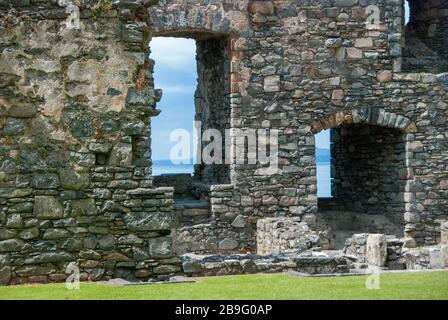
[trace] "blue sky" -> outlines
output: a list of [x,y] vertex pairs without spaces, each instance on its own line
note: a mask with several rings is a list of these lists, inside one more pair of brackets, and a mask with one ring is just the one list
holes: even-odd
[[163,95],[162,100],[158,103],[157,108],[163,111],[158,117],[152,118],[152,150],[153,160],[165,160],[169,159],[171,149],[176,143],[170,141],[170,135],[173,130],[180,129],[185,129],[192,132],[194,117],[194,95],[196,88],[197,78],[196,61],[195,57],[196,53],[196,46],[194,40],[181,38],[154,38],[151,42],[151,58],[156,61],[154,74],[155,82],[155,87],[163,90]]

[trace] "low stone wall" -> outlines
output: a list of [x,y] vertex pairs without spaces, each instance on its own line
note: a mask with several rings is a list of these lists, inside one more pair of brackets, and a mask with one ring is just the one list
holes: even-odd
[[327,233],[323,232],[317,232],[310,229],[309,225],[305,222],[301,222],[301,217],[295,218],[268,218],[258,220],[257,227],[257,254],[261,255],[265,255],[292,252],[301,252],[312,248],[323,247],[328,250],[329,241],[326,237]]
[[1,230],[0,251],[0,284],[13,284],[43,282],[57,282],[65,280],[68,275],[66,271],[69,265],[79,268],[81,280],[99,280],[117,277],[131,279],[145,279],[161,277],[180,271],[180,261],[172,256],[170,230],[177,224],[172,210],[173,198],[173,188],[140,188],[136,189],[116,189],[112,200],[108,200],[111,189],[95,189],[93,198],[80,198],[76,192],[66,192],[59,195],[22,196],[22,198],[10,198],[10,201],[16,200],[16,206],[10,206],[5,225]]
[[372,265],[380,267],[386,267],[393,270],[399,270],[406,269],[406,261],[403,255],[403,241],[393,236],[388,236],[381,234],[365,234],[356,234],[351,238],[347,239],[343,252],[348,256],[354,257],[358,263]]
[[340,255],[332,256],[324,253],[312,252],[307,252],[299,254],[295,253],[265,256],[253,255],[245,255],[211,256],[185,255],[181,257],[183,269],[184,273],[191,276],[206,276],[227,275],[265,273],[277,273],[287,271],[295,271],[310,274],[340,274],[349,273],[351,265],[350,260]]
[[406,263],[407,269],[418,270],[435,269],[439,269],[448,268],[448,260],[446,247],[434,246],[429,247],[425,247],[412,249],[406,252]]

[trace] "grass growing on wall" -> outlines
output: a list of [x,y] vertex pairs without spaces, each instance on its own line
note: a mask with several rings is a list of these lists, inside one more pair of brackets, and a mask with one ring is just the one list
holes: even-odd
[[0,299],[54,299],[58,300],[73,299],[101,300],[106,299],[124,299],[165,300],[174,299],[187,300],[204,299],[208,300],[223,299],[249,299],[285,299],[289,300],[302,299],[339,299],[343,300],[358,299],[437,299],[448,300],[448,272],[396,273],[382,274],[380,280],[380,290],[367,290],[365,284],[366,276],[318,278],[308,278],[296,277],[284,274],[231,276],[202,278],[195,283],[115,287],[102,284],[82,283],[79,290],[67,290],[64,284],[36,285],[8,287],[0,287]]

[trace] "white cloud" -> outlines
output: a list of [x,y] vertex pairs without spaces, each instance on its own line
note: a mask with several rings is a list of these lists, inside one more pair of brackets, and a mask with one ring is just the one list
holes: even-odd
[[196,72],[196,65],[191,63],[191,57],[196,55],[196,44],[194,40],[182,38],[160,37],[152,38],[150,45],[151,53],[151,58],[155,60],[157,65],[158,64],[164,65],[174,71],[189,72],[187,73]]

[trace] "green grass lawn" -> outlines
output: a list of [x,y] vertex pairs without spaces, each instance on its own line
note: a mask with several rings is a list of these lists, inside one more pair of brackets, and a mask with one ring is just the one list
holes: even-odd
[[448,272],[427,272],[423,273],[387,273],[381,275],[380,290],[367,290],[365,284],[366,276],[313,278],[296,277],[284,274],[231,276],[202,278],[195,283],[117,287],[102,284],[86,283],[81,283],[80,290],[67,290],[65,284],[31,285],[0,287],[0,299],[75,299],[88,300],[111,299],[124,299],[167,300],[174,299],[187,300],[204,299],[208,300],[223,299],[247,300],[280,299],[294,300],[299,299],[437,299],[448,300]]

